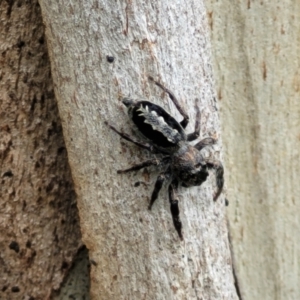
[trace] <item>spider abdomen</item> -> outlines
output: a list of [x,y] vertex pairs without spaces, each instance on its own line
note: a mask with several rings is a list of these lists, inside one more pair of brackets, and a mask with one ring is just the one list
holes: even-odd
[[142,134],[144,136],[151,141],[154,146],[159,149],[163,149],[168,152],[173,152],[178,146],[179,142],[183,142],[187,140],[185,131],[180,124],[169,114],[161,107],[148,101],[143,101],[133,102],[132,100],[124,99],[123,102],[128,108],[128,112],[130,117],[139,130]]

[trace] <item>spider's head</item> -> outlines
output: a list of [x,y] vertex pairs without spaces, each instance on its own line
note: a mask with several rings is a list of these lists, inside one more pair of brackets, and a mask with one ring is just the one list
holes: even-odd
[[186,174],[181,174],[183,175],[182,177],[184,178],[179,178],[179,180],[181,180],[183,188],[184,187],[197,186],[202,184],[207,178],[209,174],[207,170],[206,166],[202,167],[196,168],[194,170],[190,170],[190,172],[186,172]]
[[172,157],[172,168],[175,175],[182,184],[183,187],[197,186],[202,184],[207,178],[209,174],[207,168],[207,166],[203,159],[203,157],[197,149],[189,145],[185,145]]

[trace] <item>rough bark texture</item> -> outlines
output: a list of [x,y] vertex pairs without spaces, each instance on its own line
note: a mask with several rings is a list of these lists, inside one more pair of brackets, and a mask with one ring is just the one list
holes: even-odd
[[222,105],[221,113],[228,198],[230,202],[229,213],[237,271],[241,289],[244,299],[264,299],[268,300],[279,299],[300,299],[300,275],[299,271],[300,251],[299,235],[300,187],[299,183],[300,171],[299,151],[300,147],[300,103],[299,99],[300,85],[299,65],[300,53],[300,2],[296,0],[283,1],[206,1],[210,21],[214,53],[214,64],[217,76],[218,95]]
[[[57,1],[44,1],[40,0],[45,23],[56,93],[58,100],[71,169],[78,198],[83,239],[90,252],[90,257],[93,261],[91,273],[92,295],[95,299],[236,299],[231,270],[231,264],[224,213],[225,209],[223,195],[217,202],[213,203],[214,174],[203,186],[180,190],[181,201],[180,205],[185,237],[185,242],[180,242],[172,223],[166,189],[163,189],[151,212],[146,209],[157,172],[150,170],[119,176],[115,170],[146,158],[151,155],[133,145],[123,141],[104,124],[105,119],[130,133],[130,126],[123,106],[120,101],[121,96],[145,97],[163,106],[180,118],[174,107],[163,93],[148,82],[147,76],[152,75],[174,90],[191,117],[190,132],[194,125],[194,102],[197,97],[202,113],[202,136],[220,137],[217,106],[215,99],[210,60],[210,49],[207,35],[206,14],[202,1],[154,1],[127,2],[123,1]],[[213,149],[217,158],[220,154],[220,143]],[[112,64],[107,59],[107,54],[115,57]],[[142,180],[147,184],[134,184]]]
[[90,270],[89,253],[86,247],[82,247],[78,252],[78,253],[69,272],[65,278],[63,283],[60,288],[56,293],[53,293],[53,297],[51,297],[51,300],[86,300],[90,299],[90,275],[89,277]]
[[66,152],[54,94],[40,8],[37,1],[0,1],[0,104],[1,108],[0,131],[1,184],[0,195],[0,295],[0,299],[48,299],[54,289],[58,289],[76,254],[81,242],[74,190],[68,165]]

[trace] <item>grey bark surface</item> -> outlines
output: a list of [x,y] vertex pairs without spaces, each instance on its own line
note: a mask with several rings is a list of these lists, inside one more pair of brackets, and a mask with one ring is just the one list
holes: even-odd
[[229,216],[233,247],[240,287],[245,300],[260,299],[272,300],[277,299],[300,299],[300,275],[299,271],[300,251],[299,235],[300,187],[298,183],[300,175],[300,161],[299,157],[300,141],[299,135],[300,129],[300,103],[299,99],[300,85],[299,67],[300,57],[300,2],[295,0],[285,1],[206,1],[210,22],[218,95],[221,105],[221,116],[226,173],[227,191],[229,202]]
[[[68,1],[40,1],[41,4],[51,62],[52,71],[69,161],[77,195],[83,240],[89,250],[91,265],[91,294],[94,299],[237,299],[233,282],[225,216],[224,195],[213,203],[214,174],[200,187],[180,190],[180,205],[185,241],[181,243],[172,224],[166,188],[161,193],[151,212],[146,209],[158,171],[151,169],[130,174],[116,175],[118,169],[149,158],[150,154],[122,140],[103,123],[107,121],[131,134],[131,127],[120,99],[129,95],[135,98],[146,98],[164,107],[180,120],[179,116],[171,102],[159,89],[148,82],[147,76],[152,75],[174,91],[192,119],[186,131],[193,131],[195,114],[194,105],[196,97],[202,113],[201,124],[202,137],[210,136],[219,138],[219,142],[211,151],[216,157],[220,157],[220,129],[210,61],[210,49],[205,9],[202,1],[153,2],[147,1],[132,2],[112,1]],[[114,57],[114,63],[107,62],[107,54]],[[146,184],[135,184],[141,181]]]
[[0,172],[1,179],[0,194],[0,299],[49,299],[54,291],[58,289],[71,266],[78,249],[82,245],[79,226],[75,194],[67,159],[67,155],[63,139],[61,125],[55,100],[40,8],[37,1],[0,1],[0,111],[0,157],[1,161]]

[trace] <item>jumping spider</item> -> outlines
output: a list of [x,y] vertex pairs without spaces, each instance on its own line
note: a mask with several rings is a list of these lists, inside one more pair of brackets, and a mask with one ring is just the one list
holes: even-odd
[[179,214],[177,190],[180,182],[183,187],[197,186],[201,185],[207,178],[209,169],[214,169],[216,173],[216,180],[217,190],[213,198],[215,202],[221,193],[224,182],[223,174],[224,172],[223,167],[220,161],[205,159],[200,151],[205,147],[213,144],[217,141],[209,137],[202,140],[192,147],[187,143],[198,139],[200,132],[200,109],[196,106],[197,111],[195,128],[193,133],[186,134],[184,130],[188,124],[189,120],[188,116],[172,92],[171,92],[160,83],[149,77],[150,80],[167,93],[184,119],[179,123],[168,113],[161,107],[148,101],[134,101],[128,98],[123,98],[123,104],[128,107],[128,113],[131,119],[145,138],[149,141],[150,144],[138,142],[133,139],[128,135],[117,130],[113,125],[106,124],[113,130],[123,138],[142,148],[146,149],[151,152],[160,153],[164,155],[161,159],[151,159],[135,165],[130,168],[123,170],[119,170],[118,173],[125,173],[138,170],[153,165],[160,165],[166,168],[157,178],[148,208],[150,210],[157,197],[163,185],[164,181],[171,181],[168,188],[170,207],[174,225],[181,240],[183,240],[182,229],[182,225]]

